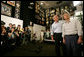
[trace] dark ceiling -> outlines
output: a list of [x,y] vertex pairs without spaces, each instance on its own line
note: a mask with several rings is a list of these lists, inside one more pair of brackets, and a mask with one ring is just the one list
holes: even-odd
[[54,8],[66,5],[71,5],[72,3],[72,1],[36,1],[42,8],[46,9],[50,8]]

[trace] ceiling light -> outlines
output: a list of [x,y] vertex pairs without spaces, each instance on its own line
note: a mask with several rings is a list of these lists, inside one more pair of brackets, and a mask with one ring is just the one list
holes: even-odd
[[41,2],[41,5],[43,5],[43,2]]
[[32,2],[29,4],[33,5],[35,3]]

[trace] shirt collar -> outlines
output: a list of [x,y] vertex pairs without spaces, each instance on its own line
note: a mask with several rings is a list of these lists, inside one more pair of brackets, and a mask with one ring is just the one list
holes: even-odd
[[[65,23],[68,23],[66,20]],[[71,22],[71,20],[68,21]]]
[[54,22],[54,24],[59,23],[59,20],[58,22]]

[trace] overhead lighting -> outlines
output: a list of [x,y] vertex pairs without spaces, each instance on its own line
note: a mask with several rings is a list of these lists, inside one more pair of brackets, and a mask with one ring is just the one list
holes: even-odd
[[73,5],[76,6],[80,4],[82,2],[80,1],[73,1]]
[[41,2],[41,5],[43,5],[43,2]]
[[35,3],[32,2],[29,4],[33,5]]

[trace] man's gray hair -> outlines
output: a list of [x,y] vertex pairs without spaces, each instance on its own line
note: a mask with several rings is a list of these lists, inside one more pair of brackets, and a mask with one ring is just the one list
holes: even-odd
[[67,13],[70,17],[70,13],[66,10],[64,10],[64,14]]
[[59,15],[57,14],[53,16],[53,20],[57,15],[59,18]]

